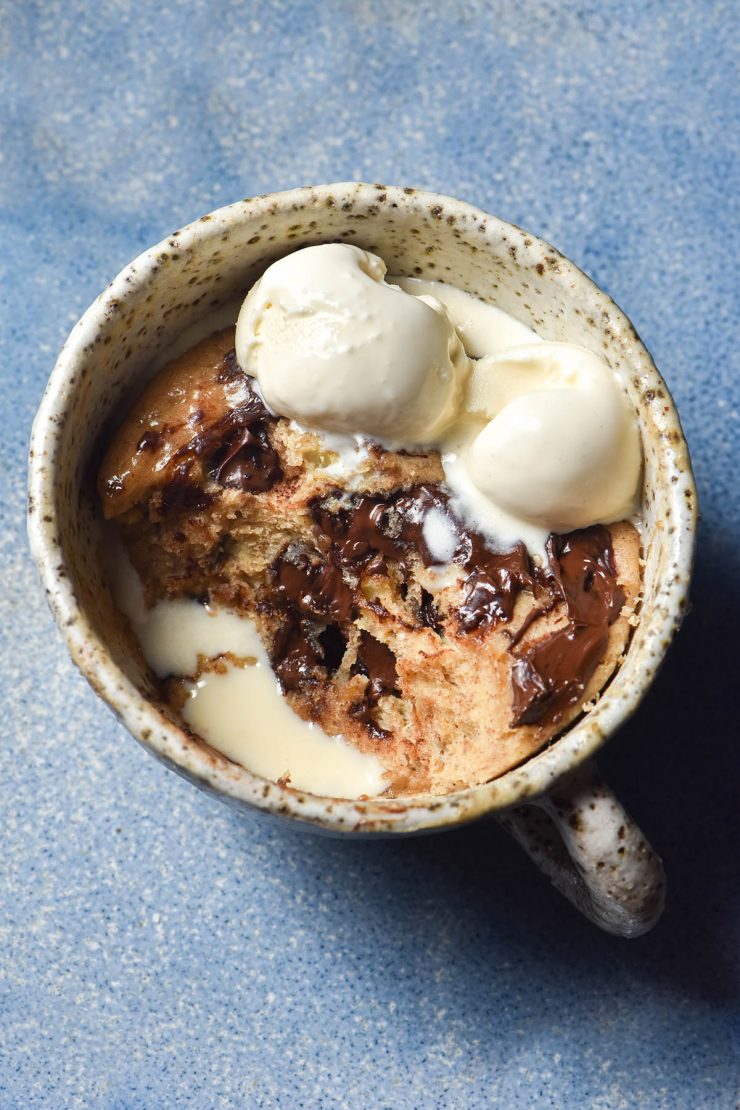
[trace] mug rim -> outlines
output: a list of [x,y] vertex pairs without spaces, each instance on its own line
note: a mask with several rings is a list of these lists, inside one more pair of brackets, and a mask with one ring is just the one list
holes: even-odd
[[[72,660],[133,736],[174,770],[237,806],[248,806],[335,833],[390,834],[429,831],[455,826],[536,798],[591,756],[634,712],[662,662],[685,611],[693,563],[696,526],[696,491],[686,442],[671,394],[627,316],[586,274],[545,240],[463,201],[425,190],[350,181],[263,194],[219,208],[192,222],[138,255],[115,277],[74,326],[57,359],[34,422],[30,446],[28,530],[31,548],[49,603]],[[578,719],[544,748],[494,780],[443,796],[420,795],[387,799],[349,800],[313,795],[271,782],[207,749],[172,721],[123,674],[77,600],[60,545],[55,520],[56,452],[60,441],[74,381],[101,326],[112,310],[151,278],[173,246],[181,253],[196,241],[245,220],[282,211],[297,211],[333,199],[378,201],[380,190],[390,205],[430,213],[436,209],[461,213],[484,240],[513,238],[524,255],[558,262],[548,268],[548,278],[592,304],[594,313],[607,315],[612,332],[630,346],[630,361],[639,364],[640,387],[647,384],[645,406],[654,405],[655,422],[663,428],[658,448],[666,468],[663,481],[676,526],[666,540],[676,574],[662,589],[662,615],[654,621],[642,646],[649,660],[639,681],[616,700],[606,687],[599,695],[596,710]]]

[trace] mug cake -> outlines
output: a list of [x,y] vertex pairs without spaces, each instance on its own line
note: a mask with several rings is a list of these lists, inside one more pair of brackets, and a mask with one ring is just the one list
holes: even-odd
[[190,731],[231,759],[270,780],[317,794],[347,798],[443,795],[493,780],[539,751],[592,706],[621,663],[637,620],[641,591],[640,499],[642,456],[635,418],[620,379],[598,355],[574,343],[547,341],[498,307],[446,283],[391,275],[379,255],[342,242],[301,248],[271,264],[232,312],[237,326],[215,328],[161,367],[110,438],[98,475],[98,495],[111,529],[109,565],[117,600],[166,701]]

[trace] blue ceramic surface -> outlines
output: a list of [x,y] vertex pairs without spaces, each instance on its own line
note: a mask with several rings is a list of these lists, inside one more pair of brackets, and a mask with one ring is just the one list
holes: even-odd
[[[69,2],[0,7],[1,386],[0,627],[5,728],[0,753],[0,1107],[239,1107],[457,1107],[730,1108],[739,1099],[738,857],[736,647],[740,572],[737,259],[740,255],[734,3],[412,2],[88,4]],[[655,932],[630,944],[598,933],[560,898],[494,824],[407,842],[346,843],[305,836],[279,824],[242,820],[157,764],[122,731],[68,661],[31,567],[24,536],[25,458],[31,421],[58,349],[81,311],[133,255],[192,218],[239,197],[299,184],[357,178],[423,186],[466,199],[548,238],[590,273],[630,315],[675,395],[692,450],[703,512],[692,612],[651,695],[600,764],[664,858],[669,880],[668,909]]]

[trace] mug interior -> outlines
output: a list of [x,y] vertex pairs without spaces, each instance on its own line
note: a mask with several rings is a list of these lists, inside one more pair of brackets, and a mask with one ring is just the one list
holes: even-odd
[[[695,516],[693,481],[685,443],[668,391],[629,321],[605,294],[556,250],[530,234],[459,201],[414,190],[352,183],[301,189],[243,201],[203,217],[137,258],[109,285],[74,328],[60,356],[36,421],[32,442],[29,532],[49,598],[75,662],[136,738],[176,770],[238,804],[252,805],[334,831],[400,832],[445,826],[510,806],[539,793],[594,752],[634,709],[659,666],[684,609],[690,576]],[[449,282],[499,307],[549,340],[575,342],[603,356],[623,379],[640,429],[644,453],[644,589],[640,620],[624,662],[593,709],[541,752],[492,782],[443,797],[417,797],[360,802],[321,798],[270,783],[234,764],[185,732],[158,695],[128,628],[112,602],[102,558],[101,516],[95,492],[95,471],[107,436],[186,329],[201,325],[243,295],[273,260],[300,247],[326,241],[348,241],[381,255],[391,273]]]

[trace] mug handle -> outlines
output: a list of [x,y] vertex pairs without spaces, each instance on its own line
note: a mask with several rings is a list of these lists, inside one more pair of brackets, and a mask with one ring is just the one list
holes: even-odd
[[543,795],[527,804],[499,815],[498,821],[524,849],[555,886],[576,908],[601,929],[618,936],[630,938],[644,934],[654,926],[662,913],[665,897],[665,878],[662,863],[636,824],[601,778],[593,764],[586,763]]

